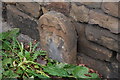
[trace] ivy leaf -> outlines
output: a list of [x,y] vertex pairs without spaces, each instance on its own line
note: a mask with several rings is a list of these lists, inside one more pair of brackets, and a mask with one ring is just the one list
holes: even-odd
[[98,74],[94,73],[90,73],[88,74],[92,77],[90,78],[97,78],[97,80],[98,80],[99,77]]
[[61,68],[54,66],[46,66],[48,67],[44,67],[44,71],[50,74],[50,75],[63,77],[69,77],[68,73],[67,72],[67,71],[62,68]]
[[86,67],[81,66],[77,66],[77,68],[76,66],[72,73],[74,77],[79,78],[90,78],[87,76],[84,75],[87,74],[88,74],[89,69]]

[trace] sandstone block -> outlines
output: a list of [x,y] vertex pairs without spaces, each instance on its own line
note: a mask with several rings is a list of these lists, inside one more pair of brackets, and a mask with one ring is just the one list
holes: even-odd
[[37,25],[37,21],[34,20],[34,19],[27,15],[21,12],[16,8],[14,7],[16,6],[8,5],[7,6],[7,22],[14,27],[20,28],[20,32],[24,34],[29,36],[34,39],[39,40],[39,34],[38,36],[39,33],[37,29],[38,23]]
[[110,63],[106,63],[106,62],[94,59],[88,56],[84,55],[84,53],[82,54],[81,52],[80,55],[78,57],[79,64],[85,64],[91,68],[97,71],[101,74],[102,74],[103,78],[119,78],[119,76],[118,73],[119,75],[118,70],[118,64],[116,62]]
[[112,51],[109,50],[104,47],[100,46],[101,45],[92,42],[88,40],[87,39],[85,33],[85,27],[87,27],[87,25],[85,24],[78,24],[77,23],[76,28],[78,35],[78,52],[81,52],[87,55],[92,57],[93,58],[103,60],[110,61],[110,60],[112,56]]
[[89,14],[88,16],[89,12],[89,9],[84,6],[85,5],[79,6],[75,5],[77,4],[72,3],[72,7],[70,13],[71,18],[72,17],[77,21],[84,22],[88,22],[89,18]]
[[117,2],[103,2],[102,5],[102,10],[106,13],[116,17],[120,17],[118,14],[119,14],[118,9],[119,9],[118,6],[119,3]]
[[29,15],[33,17],[38,18],[41,14],[40,15],[41,11],[40,13],[41,8],[39,4],[34,2],[35,3],[31,2],[20,2],[16,4],[16,7],[20,10]]
[[118,29],[118,24],[120,21],[119,19],[118,21],[118,19],[107,15],[102,13],[91,10],[90,9],[90,14],[89,23],[92,24],[97,24],[101,27],[105,28],[111,31],[112,32],[118,34],[116,33],[120,33],[120,31]]
[[43,12],[44,13],[45,13],[49,11],[56,11],[64,14],[65,15],[69,15],[70,9],[69,11],[70,5],[70,3],[66,2],[51,2],[49,3],[45,5],[44,4],[42,8]]
[[91,41],[96,42],[96,43],[101,45],[105,47],[118,52],[119,47],[118,46],[118,35],[114,34],[109,31],[105,29],[101,28],[98,26],[88,25],[90,26],[85,27],[85,30],[86,38]]
[[47,13],[42,16],[41,17],[39,20],[39,25],[38,29],[40,33],[40,43],[43,43],[41,44],[43,49],[47,51],[48,51],[48,56],[52,58],[53,59],[57,60],[61,62],[63,62],[75,64],[76,62],[76,57],[77,45],[77,41],[76,34],[75,30],[73,26],[74,26],[66,16],[65,16],[61,13],[53,11],[51,11]]
[[96,9],[97,8],[101,8],[101,2],[79,2],[82,4],[86,5],[87,7]]

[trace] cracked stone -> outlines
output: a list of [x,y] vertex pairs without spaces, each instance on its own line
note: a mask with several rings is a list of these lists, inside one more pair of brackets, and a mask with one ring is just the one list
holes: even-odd
[[97,24],[101,27],[105,28],[109,30],[113,33],[117,33],[116,34],[120,33],[120,31],[118,29],[118,24],[120,21],[119,19],[118,21],[118,19],[107,15],[103,13],[98,12],[91,10],[90,9],[89,15],[90,13],[89,24]]

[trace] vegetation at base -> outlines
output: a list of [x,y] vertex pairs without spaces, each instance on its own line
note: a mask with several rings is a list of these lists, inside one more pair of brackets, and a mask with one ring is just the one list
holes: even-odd
[[33,78],[37,80],[38,77],[38,80],[42,78],[42,80],[47,79],[53,80],[55,78],[60,78],[62,80],[66,80],[70,79],[75,80],[94,80],[92,79],[96,80],[100,80],[99,75],[97,73],[91,72],[89,68],[84,66],[78,66],[70,64],[65,63],[61,63],[51,59],[46,56],[46,51],[36,49],[39,47],[37,42],[31,42],[28,44],[27,45],[23,43],[18,41],[16,37],[19,35],[19,29],[16,28],[12,30],[7,32],[0,33],[0,43],[2,43],[2,45],[0,45],[0,58],[2,61],[2,67],[0,71],[1,74],[2,72],[2,76],[0,76],[1,79],[8,78],[25,79]]

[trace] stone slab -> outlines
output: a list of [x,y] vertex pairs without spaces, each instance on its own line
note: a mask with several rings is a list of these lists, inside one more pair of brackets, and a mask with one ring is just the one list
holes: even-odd
[[96,26],[91,25],[87,25],[89,26],[85,27],[85,31],[86,37],[87,39],[101,45],[111,50],[118,52],[119,47],[118,46],[118,42],[119,40],[118,39],[119,35],[114,34],[110,32],[111,31],[98,27],[100,26],[94,25]]
[[102,10],[106,13],[113,16],[118,17],[120,18],[118,10],[119,10],[119,5],[118,7],[119,3],[117,2],[103,2],[102,5]]
[[104,47],[99,45],[99,44],[94,43],[88,40],[87,39],[85,33],[85,27],[89,26],[86,24],[74,23],[77,24],[76,27],[77,32],[78,36],[78,52],[81,52],[96,59],[104,60],[109,61],[110,61],[110,60],[112,56],[112,51]]
[[11,5],[7,5],[7,23],[8,21],[9,25],[12,25],[14,27],[20,28],[20,32],[31,37],[32,38],[36,40],[39,40],[39,34],[38,36],[39,33],[37,29],[38,25],[36,20],[33,18],[32,18],[29,16],[21,12],[16,8],[14,7],[16,6]]
[[40,9],[41,11],[41,8],[39,4],[34,2],[35,3],[31,2],[20,2],[16,3],[16,8],[17,8],[30,16],[37,18],[42,15]]
[[88,16],[89,12],[89,9],[84,6],[85,5],[79,6],[78,6],[74,3],[71,4],[70,16],[74,18],[72,19],[75,19],[77,21],[84,22],[88,22],[89,18],[89,14]]
[[92,24],[98,24],[100,27],[105,28],[116,34],[120,33],[120,31],[118,30],[119,26],[118,28],[118,23],[120,23],[120,20],[117,18],[112,17],[105,14],[101,12],[93,11],[95,10],[90,10],[89,15],[89,22],[87,23]]

